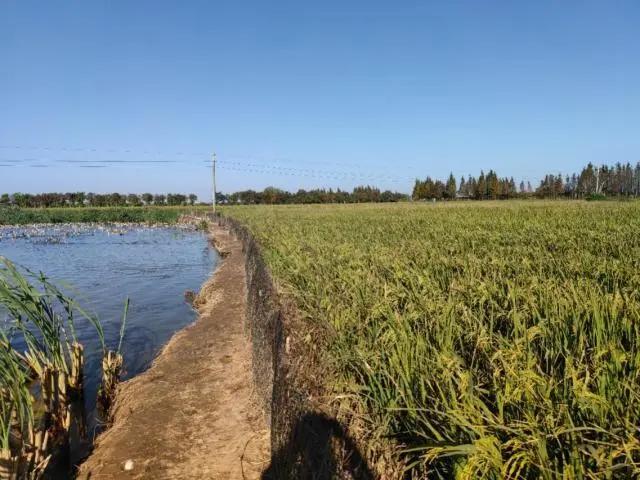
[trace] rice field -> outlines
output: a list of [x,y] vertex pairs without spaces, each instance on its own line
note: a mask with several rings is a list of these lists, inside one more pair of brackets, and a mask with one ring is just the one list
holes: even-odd
[[347,424],[374,466],[390,453],[402,465],[394,473],[411,478],[568,479],[614,479],[640,476],[640,203],[532,202],[487,203],[244,207],[227,208],[223,213],[242,221],[259,240],[280,290],[296,300],[299,311],[311,322],[329,323],[335,332],[328,345],[334,377],[326,380],[327,402]]

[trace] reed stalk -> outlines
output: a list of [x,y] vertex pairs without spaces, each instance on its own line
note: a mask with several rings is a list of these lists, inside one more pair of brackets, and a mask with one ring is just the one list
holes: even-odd
[[121,353],[130,303],[129,297],[125,302],[117,348],[115,351],[109,350],[105,351],[102,364],[103,377],[101,386],[98,393],[98,402],[102,411],[103,418],[108,425],[113,422],[113,409],[117,388],[120,381],[124,360]]
[[[6,258],[0,256],[0,305],[7,314],[10,322],[7,330],[0,328],[0,463],[0,478],[42,478],[52,458],[69,459],[72,402],[83,402],[84,349],[76,337],[75,317],[79,316],[93,326],[104,353],[104,334],[98,319],[89,315],[75,302],[69,298],[42,273],[35,273],[25,269],[21,270]],[[15,351],[6,331],[23,341],[25,352]],[[33,403],[42,401],[44,412],[42,418],[34,418]],[[79,428],[82,432],[85,419],[81,418]],[[33,388],[34,381],[39,388]]]

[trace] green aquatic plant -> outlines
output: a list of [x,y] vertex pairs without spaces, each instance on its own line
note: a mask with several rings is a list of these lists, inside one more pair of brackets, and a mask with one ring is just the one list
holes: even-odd
[[[73,300],[67,296],[42,273],[19,268],[5,257],[0,257],[0,307],[7,317],[7,326],[0,330],[0,434],[0,478],[41,478],[49,461],[58,454],[69,449],[72,403],[83,402],[83,384],[84,350],[76,335],[76,322],[81,320],[91,324],[106,357],[111,353],[106,351],[102,326],[97,318],[88,314]],[[14,346],[20,339],[25,351],[18,352]],[[120,334],[119,352],[124,334],[125,322],[123,321]],[[41,406],[42,413],[34,415],[34,405]],[[78,427],[83,430],[84,419],[78,419],[82,424]],[[129,306],[126,300],[125,317]]]
[[48,433],[37,428],[34,421],[33,400],[30,389],[30,379],[28,369],[23,357],[11,348],[6,334],[0,330],[0,478],[17,478],[21,475],[33,478],[41,478],[51,457],[47,449]]
[[115,397],[117,387],[120,381],[121,374],[124,361],[122,353],[122,347],[130,303],[129,298],[126,298],[121,323],[118,345],[116,351],[106,350],[103,359],[102,365],[103,373],[102,382],[98,394],[98,402],[102,411],[104,419],[107,423],[111,423],[113,419],[112,412],[112,408]]

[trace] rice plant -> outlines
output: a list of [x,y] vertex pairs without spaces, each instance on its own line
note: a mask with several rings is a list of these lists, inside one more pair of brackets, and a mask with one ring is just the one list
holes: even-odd
[[329,346],[335,377],[326,380],[327,401],[367,447],[371,462],[377,465],[391,442],[395,458],[404,466],[395,473],[413,478],[570,479],[631,479],[640,475],[640,214],[640,203],[610,203],[492,202],[485,204],[430,205],[275,207],[234,207],[223,211],[246,224],[264,246],[266,259],[283,294],[293,297],[309,322],[329,322],[336,332]]

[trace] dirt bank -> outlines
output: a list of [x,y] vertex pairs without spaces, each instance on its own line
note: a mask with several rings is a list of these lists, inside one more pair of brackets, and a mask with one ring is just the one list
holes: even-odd
[[223,259],[215,274],[204,286],[197,301],[200,317],[195,323],[175,335],[148,371],[121,385],[116,404],[114,425],[100,437],[93,453],[81,469],[79,478],[104,479],[130,478],[169,479],[183,478],[236,479],[258,479],[269,463],[269,432],[252,394],[251,347],[244,333],[246,290],[245,266],[241,243],[221,228],[215,227],[213,233],[218,249],[223,250]]

